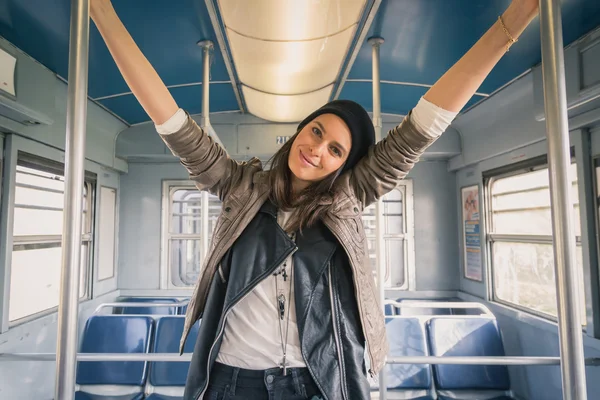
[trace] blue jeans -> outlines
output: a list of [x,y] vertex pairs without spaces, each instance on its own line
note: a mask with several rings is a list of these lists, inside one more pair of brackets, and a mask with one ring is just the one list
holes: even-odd
[[202,400],[318,400],[322,399],[320,392],[313,380],[307,368],[288,368],[287,375],[283,377],[283,369],[275,368],[264,370],[248,370],[229,366],[215,362],[211,371],[208,388]]

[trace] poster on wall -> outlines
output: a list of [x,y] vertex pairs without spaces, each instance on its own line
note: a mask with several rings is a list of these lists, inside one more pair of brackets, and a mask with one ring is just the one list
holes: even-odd
[[463,234],[464,258],[464,268],[465,278],[477,281],[482,281],[483,271],[481,257],[480,215],[479,194],[479,187],[476,185],[468,187],[461,188],[462,206]]

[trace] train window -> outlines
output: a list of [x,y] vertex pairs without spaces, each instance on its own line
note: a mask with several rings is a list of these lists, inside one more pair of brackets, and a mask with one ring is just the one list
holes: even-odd
[[209,243],[213,230],[221,209],[221,203],[217,197],[205,192],[201,192],[192,186],[169,186],[169,205],[168,228],[164,240],[168,253],[167,262],[171,284],[178,287],[194,285],[199,276],[204,257],[208,250]]
[[[26,160],[19,159],[16,172],[16,179],[13,232],[13,248],[11,266],[11,278],[9,294],[9,321],[14,322],[57,307],[59,298],[62,246],[64,180],[62,166],[55,162],[38,160],[34,164],[28,156]],[[89,268],[91,259],[93,186],[91,182],[85,181],[82,197],[83,203],[80,286],[80,298],[88,297]]]
[[[492,253],[491,262],[493,274],[493,292],[494,300],[507,303],[542,315],[557,316],[554,258],[552,240],[552,225],[548,169],[545,167],[489,180],[490,210],[490,219],[488,237]],[[580,306],[582,320],[585,324],[585,299],[582,275],[583,271],[583,264],[576,165],[572,163],[569,172],[573,205],[573,217],[576,239],[576,260],[580,276]]]
[[[385,279],[386,287],[401,288],[405,287],[406,281],[406,270],[407,266],[406,257],[408,241],[413,240],[408,233],[406,216],[407,214],[406,197],[407,187],[406,185],[408,181],[405,182],[383,197],[383,221],[385,252]],[[368,242],[368,248],[371,265],[376,268],[376,253],[375,242],[376,238],[375,221],[375,205],[373,204],[365,209],[362,217]],[[376,276],[376,270],[373,271],[374,275]]]

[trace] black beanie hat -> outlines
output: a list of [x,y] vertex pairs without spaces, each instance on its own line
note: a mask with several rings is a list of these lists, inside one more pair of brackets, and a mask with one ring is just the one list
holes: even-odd
[[350,130],[352,143],[350,151],[346,162],[342,170],[342,172],[353,168],[360,159],[366,155],[370,146],[374,145],[375,141],[375,133],[372,121],[370,117],[364,108],[356,102],[348,100],[335,100],[326,104],[305,118],[298,126],[298,132],[310,122],[320,115],[325,114],[334,114],[341,118],[346,124]]

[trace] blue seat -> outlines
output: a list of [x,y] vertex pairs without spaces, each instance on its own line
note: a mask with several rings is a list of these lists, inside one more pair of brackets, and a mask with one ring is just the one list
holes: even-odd
[[[432,380],[430,367],[428,365],[404,364],[389,364],[385,366],[385,380],[387,389],[391,392],[402,392],[402,399],[421,400],[431,399],[430,392]],[[427,355],[427,348],[423,326],[417,318],[409,318],[398,316],[391,316],[386,326],[386,331],[390,347],[390,351],[389,356],[393,357],[410,356],[423,356]],[[374,384],[372,388],[375,391],[378,387]]]
[[[113,313],[113,314],[142,315],[177,315],[180,308],[178,307],[154,307],[150,306],[146,307],[141,306],[139,307],[115,307]],[[162,298],[138,297],[140,298],[132,297],[126,297],[124,298],[119,298],[118,302],[152,303],[176,303],[179,301],[174,298]]]
[[[77,372],[77,384],[81,386],[81,391],[75,394],[78,400],[93,399],[137,400],[143,398],[143,388],[145,384],[148,372],[148,363],[144,361],[100,361],[96,362],[79,362]],[[100,315],[90,317],[86,323],[80,353],[149,353],[152,341],[154,322],[152,318],[140,316],[127,316]],[[110,384],[111,396],[104,396],[92,394],[91,385],[94,393],[99,393]],[[131,394],[124,394],[138,388],[139,392]],[[123,394],[118,394],[120,386],[123,390]]]
[[[460,318],[437,317],[431,319],[427,325],[427,329],[430,351],[433,356],[505,356],[503,344],[496,320],[484,317]],[[435,385],[440,395],[439,399],[460,399],[460,392],[479,393],[477,398],[498,400],[511,399],[507,392],[511,389],[507,367],[503,366],[468,365],[433,365]]]
[[[149,397],[153,399],[180,399],[181,397],[167,397],[175,392],[182,392],[186,382],[190,362],[184,362],[174,361],[172,362],[151,362],[150,367],[149,384],[154,387],[157,397]],[[185,317],[181,316],[176,316],[172,317],[163,317],[158,320],[157,324],[155,341],[153,347],[153,353],[179,353],[179,344],[183,332]],[[200,322],[196,322],[192,327],[185,345],[183,349],[184,353],[192,353],[195,345],[199,329]]]

